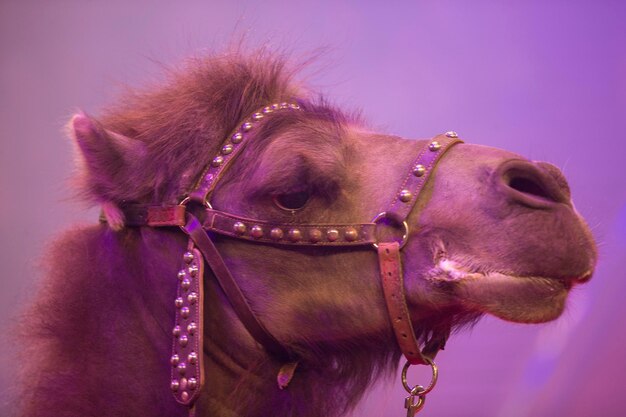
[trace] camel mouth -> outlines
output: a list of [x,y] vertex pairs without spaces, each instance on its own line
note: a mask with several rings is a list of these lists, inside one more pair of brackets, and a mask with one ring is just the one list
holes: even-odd
[[521,279],[535,281],[544,281],[560,283],[567,291],[576,285],[588,282],[592,276],[592,271],[585,271],[577,275],[556,277],[557,276],[529,275],[518,275],[511,272],[498,271],[494,270],[485,270],[475,267],[468,267],[462,264],[446,258],[441,258],[430,272],[428,279],[432,281],[453,282],[458,282],[476,280],[488,280],[495,277],[501,278],[506,277],[513,279]]
[[446,258],[440,258],[426,276],[425,279],[450,297],[450,301],[472,311],[489,314],[514,323],[543,323],[557,319],[565,309],[570,291],[574,286],[589,281],[591,273],[587,272],[571,277],[527,276],[510,272],[497,271],[478,266],[477,262],[461,262]]
[[459,263],[449,259],[440,259],[426,277],[426,280],[436,285],[464,307],[476,312],[487,313],[508,321],[522,323],[540,323],[550,321],[559,317],[565,308],[567,298],[573,286],[584,282],[589,279],[591,273],[584,273],[574,278],[518,275],[510,272],[503,272],[466,267]]

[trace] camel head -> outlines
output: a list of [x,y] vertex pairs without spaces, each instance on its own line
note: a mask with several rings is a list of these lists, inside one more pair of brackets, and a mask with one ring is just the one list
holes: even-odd
[[[331,246],[327,228],[336,225],[370,223],[396,199],[408,175],[413,175],[416,158],[431,140],[415,140],[374,132],[357,116],[339,110],[297,84],[281,59],[230,55],[191,62],[186,70],[173,74],[163,87],[135,92],[98,118],[79,113],[69,123],[82,169],[77,185],[86,199],[101,205],[108,224],[99,226],[94,245],[107,248],[103,256],[120,261],[108,279],[126,283],[141,279],[146,303],[139,305],[169,329],[172,324],[177,271],[187,238],[178,228],[133,227],[124,211],[129,205],[174,206],[186,197],[216,158],[230,155],[233,135],[252,120],[244,146],[223,172],[208,197],[212,209],[244,219],[259,219],[259,225],[235,226],[233,233],[213,233],[211,237],[252,311],[269,333],[301,362],[288,389],[278,391],[272,380],[281,364],[247,331],[208,266],[205,275],[205,370],[213,389],[199,398],[199,410],[218,416],[253,404],[246,415],[334,415],[352,406],[375,375],[397,364],[399,352],[384,299],[376,250],[371,245]],[[428,179],[406,218],[406,228],[397,224],[380,224],[373,230],[377,238],[404,240],[401,254],[406,300],[414,332],[421,342],[476,319],[485,313],[515,322],[534,323],[552,320],[561,315],[572,287],[590,280],[596,261],[595,241],[574,207],[568,185],[559,169],[548,163],[531,161],[515,153],[469,143],[452,145],[430,170]],[[171,339],[150,337],[155,352],[168,357]],[[297,103],[297,111],[262,112],[269,105],[282,102]],[[320,233],[291,232],[304,225],[330,225]],[[302,411],[296,398],[308,398],[317,411]],[[167,389],[169,368],[153,372]],[[188,210],[204,211],[202,203],[188,205]],[[281,225],[280,235],[270,230],[270,225]],[[264,115],[250,119],[257,111]]]

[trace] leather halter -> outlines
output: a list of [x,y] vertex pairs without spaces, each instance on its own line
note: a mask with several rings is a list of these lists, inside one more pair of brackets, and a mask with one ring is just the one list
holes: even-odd
[[[122,208],[127,226],[147,226],[152,227],[179,226],[189,237],[189,244],[181,262],[178,278],[175,324],[173,328],[172,369],[171,389],[177,401],[192,408],[199,395],[204,381],[202,358],[203,322],[203,274],[206,261],[242,323],[255,340],[271,354],[286,364],[279,375],[279,385],[282,390],[293,376],[297,360],[296,356],[272,336],[255,314],[228,269],[208,232],[250,241],[281,245],[312,246],[374,246],[377,250],[385,300],[396,338],[401,349],[410,364],[432,364],[432,359],[445,343],[448,334],[426,341],[425,348],[421,350],[412,326],[406,301],[401,264],[401,250],[408,237],[407,219],[436,164],[448,149],[461,141],[455,132],[449,132],[435,137],[420,150],[398,189],[390,206],[367,223],[339,224],[283,224],[267,220],[252,219],[214,209],[208,201],[219,179],[253,137],[250,133],[267,117],[276,112],[300,111],[299,105],[292,103],[280,103],[265,107],[251,116],[229,136],[191,191],[179,205],[165,206],[128,205]],[[401,241],[378,241],[377,229],[384,226],[404,229]],[[193,210],[187,205],[191,202],[204,205],[203,211]]]

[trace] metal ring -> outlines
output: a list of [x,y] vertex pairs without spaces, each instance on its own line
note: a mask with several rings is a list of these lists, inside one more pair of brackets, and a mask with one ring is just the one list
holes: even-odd
[[[430,384],[422,391],[416,394],[421,396],[425,395],[431,391],[436,384],[438,376],[438,369],[434,361],[426,357],[423,357],[430,366],[432,370],[432,378]],[[418,387],[422,387],[419,385],[412,387],[409,386],[407,380],[407,372],[412,363],[407,361],[402,370],[401,379],[402,377],[402,383],[404,388],[408,393],[412,395],[417,395],[413,392]]]
[[[186,206],[191,200],[192,202],[191,197],[187,196],[182,201],[177,204],[180,206]],[[204,199],[203,204],[206,208],[212,209],[212,207],[210,203],[206,200],[205,201]]]
[[[409,233],[409,227],[405,219],[401,223],[404,229],[401,241],[399,243],[401,249],[406,245]],[[377,225],[381,219],[387,218],[393,221],[394,223],[399,224],[399,222],[388,215],[387,211],[379,213],[371,222]],[[374,247],[374,248],[378,249],[378,242],[371,243]]]
[[[424,388],[418,385],[414,391],[410,394],[411,396],[406,398],[406,406],[407,410],[411,410],[414,414],[413,415],[420,411],[424,407],[426,396],[421,394],[417,388]],[[413,399],[416,395],[418,399],[417,402],[413,403]]]

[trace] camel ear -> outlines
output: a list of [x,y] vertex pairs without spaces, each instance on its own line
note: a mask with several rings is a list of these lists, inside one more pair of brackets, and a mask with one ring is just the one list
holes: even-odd
[[101,171],[116,165],[120,163],[133,164],[142,159],[146,155],[144,143],[105,129],[95,120],[85,114],[81,112],[74,115],[70,122],[70,128],[73,138],[78,146],[87,166],[86,168]]
[[84,113],[80,112],[72,117],[69,124],[70,135],[77,146],[80,169],[80,187],[91,199],[101,204],[110,226],[115,229],[123,227],[123,216],[117,205],[121,199],[120,190],[134,170],[140,167],[146,156],[146,148],[142,142],[105,129],[101,124]]

